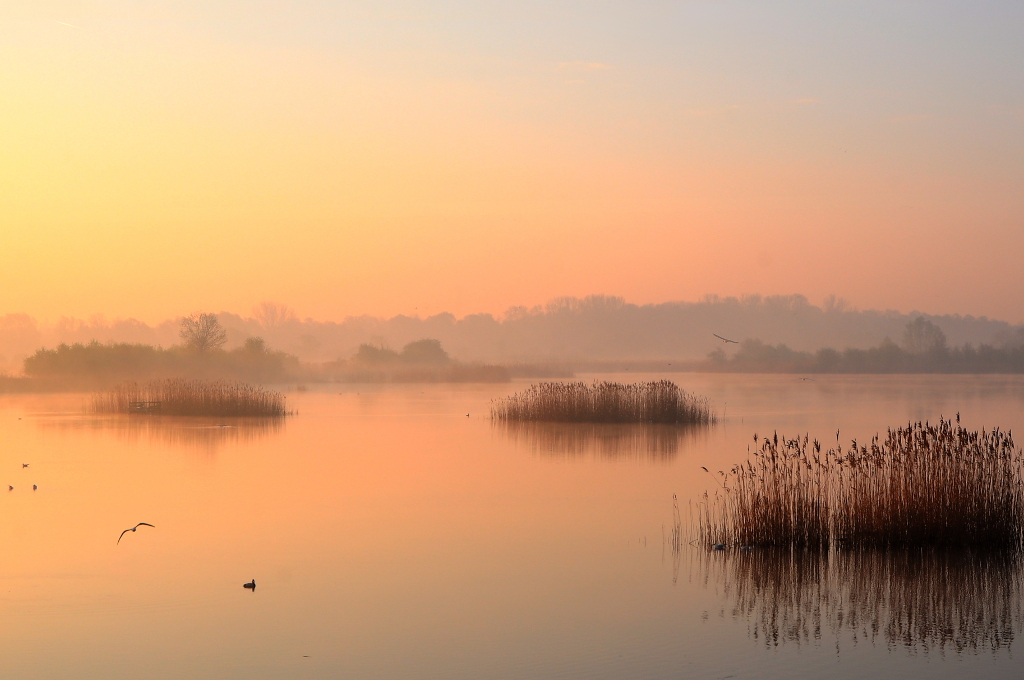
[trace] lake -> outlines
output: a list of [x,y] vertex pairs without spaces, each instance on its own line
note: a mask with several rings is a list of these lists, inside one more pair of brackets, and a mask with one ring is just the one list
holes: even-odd
[[[622,373],[597,377],[625,381],[666,377],[710,399],[721,420],[710,428],[560,426],[500,427],[489,420],[489,402],[529,385],[316,385],[287,397],[298,414],[281,423],[161,417],[84,415],[85,395],[1,395],[0,403],[0,678],[863,678],[1011,678],[1024,672],[1013,637],[1021,628],[1019,568],[969,556],[867,557],[797,565],[765,552],[715,554],[686,546],[675,552],[666,537],[674,527],[673,493],[686,525],[690,504],[717,483],[708,474],[744,460],[753,435],[807,433],[825,442],[863,440],[891,426],[961,414],[965,426],[1020,430],[1024,422],[1024,378],[999,376],[797,376]],[[139,522],[154,524],[123,535],[118,534]]]

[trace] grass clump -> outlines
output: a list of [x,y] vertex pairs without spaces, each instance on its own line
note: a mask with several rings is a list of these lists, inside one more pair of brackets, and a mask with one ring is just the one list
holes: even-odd
[[220,416],[277,417],[286,415],[285,398],[281,393],[260,387],[237,382],[214,382],[180,379],[168,379],[142,384],[134,382],[121,383],[108,392],[95,396],[92,405],[94,413],[154,413],[179,416]]
[[818,549],[846,548],[971,547],[989,549],[1020,549],[1024,524],[1024,499],[1021,476],[1021,454],[1007,431],[968,431],[960,426],[958,416],[956,424],[947,419],[935,424],[917,422],[889,431],[883,440],[876,435],[868,445],[823,449],[818,441],[809,442],[808,437],[789,439],[776,435],[756,445],[747,462],[724,474],[714,496],[698,506],[697,537],[706,545],[771,546]]
[[706,399],[687,393],[668,380],[628,384],[597,382],[590,384],[579,382],[545,382],[533,385],[525,391],[494,403],[491,409],[492,418],[501,421],[542,421],[588,423],[652,423],[675,424],[710,424],[716,420]]

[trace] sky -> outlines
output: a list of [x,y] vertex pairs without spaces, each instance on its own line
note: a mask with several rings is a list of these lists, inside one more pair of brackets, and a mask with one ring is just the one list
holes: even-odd
[[539,304],[558,296],[606,293],[640,304],[723,295],[802,293],[816,302],[833,293],[860,307],[983,315],[1024,322],[1024,51],[1019,48],[1024,6],[1018,2],[370,2],[197,0],[180,2],[6,1],[0,9],[0,313],[27,312],[43,319],[97,314],[155,322],[197,310],[246,312],[265,299],[289,303],[301,317],[338,320],[350,315],[501,313],[510,306]]

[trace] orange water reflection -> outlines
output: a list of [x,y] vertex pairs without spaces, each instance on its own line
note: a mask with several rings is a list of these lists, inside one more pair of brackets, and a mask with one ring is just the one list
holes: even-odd
[[[13,678],[356,678],[719,677],[731,674],[792,678],[793,664],[835,663],[834,650],[803,646],[798,660],[784,645],[770,655],[748,639],[746,627],[728,616],[702,619],[702,612],[717,612],[728,599],[685,568],[673,585],[673,559],[662,540],[677,492],[683,514],[710,481],[699,466],[720,469],[743,455],[752,432],[808,430],[821,437],[839,424],[853,436],[920,414],[963,412],[964,419],[1014,427],[1024,412],[1021,382],[945,380],[904,383],[845,378],[809,385],[770,376],[670,376],[729,411],[719,426],[652,450],[633,444],[662,438],[623,437],[609,448],[586,433],[506,435],[486,418],[488,403],[523,385],[349,387],[289,396],[301,414],[274,428],[202,428],[199,422],[88,421],[80,414],[81,397],[0,397],[0,673]],[[914,674],[917,661],[863,645],[845,652],[835,677],[856,677],[880,668]],[[1006,656],[978,657],[970,672],[999,676]],[[127,534],[117,546],[118,533],[142,520],[156,528]],[[244,591],[241,584],[256,578],[257,592]]]

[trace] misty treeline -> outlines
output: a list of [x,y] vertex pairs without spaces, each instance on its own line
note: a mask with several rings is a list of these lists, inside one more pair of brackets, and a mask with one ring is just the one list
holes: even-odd
[[297,358],[284,352],[270,349],[260,336],[248,337],[241,346],[226,351],[227,334],[215,314],[196,313],[178,320],[179,343],[168,348],[140,343],[102,343],[95,340],[88,343],[62,343],[52,349],[40,349],[23,360],[24,378],[43,388],[89,388],[105,386],[125,380],[147,380],[173,378],[186,378],[206,380],[242,380],[260,383],[282,382],[301,374],[301,364]]
[[821,348],[814,352],[797,351],[784,344],[768,344],[756,339],[745,340],[731,352],[722,347],[715,350],[697,367],[702,370],[736,372],[804,373],[1024,373],[1024,344],[1009,341],[1000,346],[984,343],[977,345],[966,343],[959,346],[950,346],[945,334],[939,326],[923,317],[919,317],[906,324],[898,343],[887,337],[877,346],[865,349],[849,348],[843,349]]
[[321,379],[342,382],[374,383],[383,382],[407,383],[420,382],[508,382],[512,377],[507,367],[478,363],[468,364],[453,360],[437,339],[423,339],[407,343],[400,352],[381,345],[362,344],[350,359],[324,363],[310,371]]
[[293,355],[269,348],[262,337],[251,336],[239,347],[226,350],[227,332],[214,313],[196,313],[179,320],[179,344],[167,348],[139,343],[63,343],[52,349],[40,349],[23,361],[24,377],[3,377],[0,389],[14,390],[85,389],[104,387],[125,381],[176,379],[245,381],[255,383],[279,383],[292,381],[377,382],[501,382],[510,380],[510,372],[504,367],[480,364],[467,364],[453,360],[437,339],[423,339],[406,344],[401,351],[378,345],[362,344],[352,357],[331,362],[303,363]]
[[[712,333],[735,339],[758,338],[769,346],[782,344],[796,352],[813,352],[822,347],[866,349],[881,345],[885,338],[900,338],[906,324],[920,316],[942,329],[950,346],[986,344],[998,348],[1024,345],[1024,327],[982,317],[903,314],[894,311],[856,310],[833,296],[816,306],[800,295],[740,298],[709,296],[699,301],[640,305],[630,304],[617,297],[559,298],[543,306],[510,308],[500,319],[488,314],[472,314],[459,319],[448,313],[422,318],[399,315],[388,319],[366,316],[350,317],[338,323],[300,319],[288,306],[263,302],[247,316],[224,312],[215,315],[225,332],[225,350],[241,348],[249,337],[262,337],[269,346],[308,362],[331,362],[354,355],[362,344],[398,348],[423,338],[437,339],[459,360],[503,363],[662,359],[701,360],[716,346]],[[169,348],[179,343],[180,318],[149,325],[135,319],[109,320],[99,315],[86,320],[64,318],[53,324],[42,324],[26,314],[0,315],[0,369],[19,373],[23,359],[44,347],[90,342],[143,344]]]

